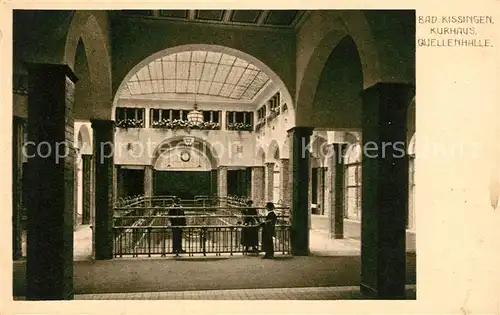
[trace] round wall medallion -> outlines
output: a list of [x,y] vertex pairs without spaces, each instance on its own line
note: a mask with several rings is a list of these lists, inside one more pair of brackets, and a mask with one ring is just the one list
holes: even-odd
[[188,162],[191,158],[191,154],[187,151],[183,151],[180,153],[180,157],[183,162]]

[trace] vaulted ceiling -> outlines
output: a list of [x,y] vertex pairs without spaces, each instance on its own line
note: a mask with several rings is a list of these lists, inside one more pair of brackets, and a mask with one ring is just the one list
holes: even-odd
[[152,18],[191,22],[210,23],[225,24],[237,26],[249,26],[273,29],[286,29],[291,30],[295,29],[299,26],[305,15],[306,11],[300,10],[122,10],[121,13],[123,16]]

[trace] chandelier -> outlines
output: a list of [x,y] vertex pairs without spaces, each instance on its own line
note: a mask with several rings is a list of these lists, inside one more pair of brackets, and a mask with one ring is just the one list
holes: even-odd
[[[203,121],[203,115],[200,111],[196,110],[198,109],[198,105],[196,101],[197,92],[197,88],[196,65],[195,66],[195,78],[194,76],[195,84],[194,104],[194,109],[188,113],[187,117],[188,121],[194,125],[200,125]],[[190,72],[191,70],[191,66],[189,71]]]

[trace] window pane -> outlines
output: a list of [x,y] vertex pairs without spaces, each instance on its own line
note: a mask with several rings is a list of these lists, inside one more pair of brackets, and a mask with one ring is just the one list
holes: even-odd
[[210,121],[210,111],[205,111],[201,112],[203,113],[203,120],[206,122]]
[[172,110],[172,119],[180,119],[180,111],[178,110]]
[[213,114],[213,122],[219,123],[219,119],[220,111],[214,111]]
[[242,123],[244,119],[243,120],[244,114],[243,112],[236,112],[236,122],[238,123]]

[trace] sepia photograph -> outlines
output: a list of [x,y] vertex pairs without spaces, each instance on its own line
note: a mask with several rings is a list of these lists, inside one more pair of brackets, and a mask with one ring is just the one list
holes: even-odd
[[361,300],[416,300],[417,294],[415,183],[416,87],[415,70],[416,10],[192,10],[23,10],[13,10],[12,247],[14,300]]

